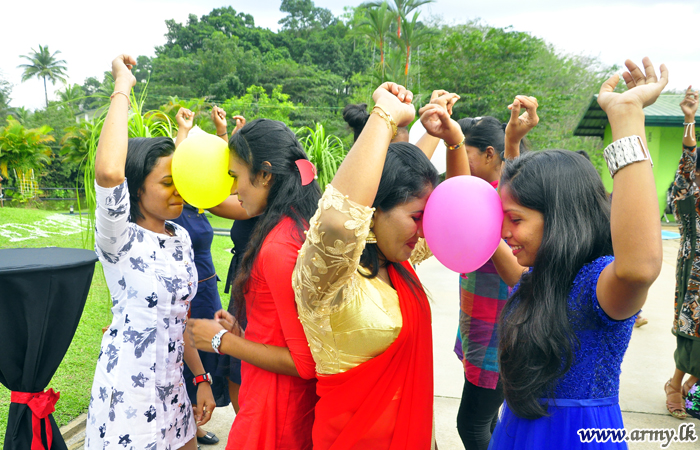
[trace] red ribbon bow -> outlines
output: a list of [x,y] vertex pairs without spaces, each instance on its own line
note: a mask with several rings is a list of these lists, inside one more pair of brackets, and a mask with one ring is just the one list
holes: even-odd
[[52,443],[52,429],[50,421],[45,420],[45,429],[48,447],[44,448],[41,438],[41,421],[47,419],[49,415],[55,411],[55,405],[60,397],[60,392],[55,392],[52,388],[47,391],[35,393],[11,392],[11,403],[26,404],[32,412],[32,426],[33,434],[31,450],[46,450],[51,449]]

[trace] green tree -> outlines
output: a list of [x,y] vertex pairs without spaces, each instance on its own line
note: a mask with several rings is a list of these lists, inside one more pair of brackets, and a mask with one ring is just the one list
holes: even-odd
[[453,109],[453,117],[458,118],[490,115],[507,122],[510,114],[507,107],[518,93],[538,97],[540,123],[528,136],[533,148],[538,149],[555,147],[575,150],[584,149],[595,155],[595,149],[600,146],[600,141],[571,136],[578,118],[590,100],[590,96],[597,92],[601,83],[614,71],[616,67],[606,67],[593,58],[559,54],[550,44],[527,33],[514,31],[509,28],[494,28],[472,22],[466,25],[452,26],[443,26],[437,39],[423,55],[421,82],[427,91],[439,88],[458,93],[461,98]]
[[416,49],[420,46],[429,42],[436,35],[436,31],[425,26],[418,22],[419,12],[415,12],[411,20],[407,20],[406,16],[401,15],[401,20],[404,25],[404,32],[397,41],[405,55],[404,74],[403,85],[409,87],[409,69],[411,58],[411,53],[412,49]]
[[0,72],[0,118],[5,117],[6,114],[10,112],[11,109],[9,105],[11,99],[10,97],[12,89],[12,85],[2,77],[2,72]]
[[69,110],[74,115],[77,109],[81,109],[83,100],[85,99],[85,94],[81,86],[77,84],[66,84],[63,90],[56,91],[62,106]]
[[43,79],[45,94],[46,105],[48,106],[48,98],[46,84],[47,77],[51,81],[54,86],[57,81],[66,82],[65,75],[66,77],[66,61],[57,59],[56,56],[60,51],[52,53],[49,51],[48,46],[43,46],[39,45],[39,50],[37,53],[32,47],[32,54],[19,56],[29,61],[29,64],[22,64],[17,67],[24,69],[22,78],[22,82],[26,81],[34,77]]
[[0,173],[5,177],[9,177],[8,168],[23,172],[33,169],[38,170],[51,162],[51,149],[47,144],[54,141],[54,137],[49,134],[52,130],[47,126],[31,129],[26,128],[12,117],[8,116],[6,121],[7,125],[0,128]]
[[60,141],[60,154],[64,163],[69,163],[78,166],[84,164],[90,148],[90,140],[94,133],[99,134],[101,127],[101,123],[97,124],[90,121],[81,121],[80,123],[66,128],[63,136]]
[[[393,18],[396,20],[397,26],[397,38],[401,40],[402,34],[402,23],[406,23],[405,17],[408,17],[409,14],[421,6],[430,3],[434,3],[435,0],[394,0],[393,4],[389,5],[390,10],[393,14]],[[372,7],[377,7],[386,2],[385,0],[383,2],[375,1],[365,3],[365,5]]]
[[386,2],[382,2],[381,4],[368,7],[366,11],[366,18],[359,23],[355,33],[361,33],[368,37],[380,51],[380,55],[379,70],[381,74],[382,83],[386,78],[385,51],[385,45],[388,33],[391,27],[394,17]]
[[316,7],[312,0],[282,0],[280,10],[289,14],[278,22],[282,28],[307,37],[311,28],[321,28],[329,26],[336,20],[330,11],[324,8]]
[[274,120],[279,120],[289,125],[291,122],[289,116],[297,107],[289,99],[289,95],[282,93],[282,86],[276,86],[269,96],[263,87],[253,85],[248,88],[246,94],[240,98],[234,97],[227,100],[221,106],[226,112],[229,117],[236,115],[243,115],[249,121],[262,117]]

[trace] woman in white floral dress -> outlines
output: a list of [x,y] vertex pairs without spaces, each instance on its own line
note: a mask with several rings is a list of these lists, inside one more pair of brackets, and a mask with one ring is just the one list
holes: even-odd
[[208,381],[198,383],[198,404],[193,411],[186,391],[182,374],[185,361],[195,374],[204,373],[197,351],[185,344],[183,337],[190,301],[197,291],[197,277],[189,233],[177,225],[166,221],[180,216],[183,203],[173,184],[170,167],[175,144],[169,138],[148,138],[128,139],[127,115],[130,104],[128,94],[136,81],[129,69],[136,63],[132,57],[122,54],[112,62],[115,90],[97,150],[95,168],[97,206],[95,238],[97,254],[103,266],[112,301],[113,320],[103,338],[90,399],[86,437],[86,449],[195,449],[195,423],[204,424],[209,420],[215,404]]

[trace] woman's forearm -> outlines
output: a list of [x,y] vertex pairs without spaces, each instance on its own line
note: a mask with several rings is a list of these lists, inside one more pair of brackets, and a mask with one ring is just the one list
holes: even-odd
[[237,358],[262,369],[275,373],[299,377],[299,373],[290,352],[289,348],[263,344],[251,341],[235,335],[231,333],[227,333],[222,336],[221,344],[219,348],[220,352]]
[[115,92],[122,92],[127,95],[117,94],[112,97],[111,102],[101,133],[96,153],[95,166],[95,179],[98,185],[107,188],[117,186],[123,182],[125,177],[124,173],[128,143],[128,119],[129,101],[128,96],[131,90],[131,86],[128,81],[117,79],[115,83]]

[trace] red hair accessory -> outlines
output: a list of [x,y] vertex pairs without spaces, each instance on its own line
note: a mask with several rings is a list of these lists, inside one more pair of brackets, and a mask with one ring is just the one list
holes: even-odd
[[317,179],[317,171],[315,166],[309,161],[305,159],[297,159],[295,163],[299,171],[301,178],[301,182],[304,187],[309,184],[315,179]]

